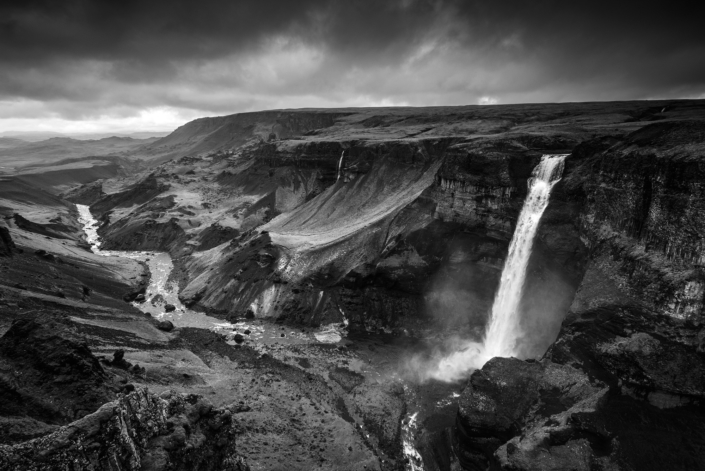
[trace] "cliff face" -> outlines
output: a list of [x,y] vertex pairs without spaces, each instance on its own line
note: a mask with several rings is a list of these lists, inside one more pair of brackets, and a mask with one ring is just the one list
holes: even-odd
[[702,348],[703,282],[702,264],[703,184],[702,151],[705,138],[703,122],[655,123],[626,136],[586,142],[575,149],[557,197],[577,206],[580,237],[589,250],[586,271],[557,340],[538,364],[497,358],[473,375],[461,399],[458,420],[461,456],[467,469],[484,469],[488,464],[503,469],[690,469],[699,467],[702,456],[702,418],[705,413],[699,405],[705,388]]
[[[614,298],[626,303],[636,303],[669,316],[701,322],[703,314],[704,279],[703,229],[705,170],[702,159],[704,148],[705,126],[701,120],[678,123],[652,124],[621,139],[587,144],[575,150],[580,160],[571,179],[566,183],[570,191],[578,197],[582,206],[580,220],[582,234],[592,253],[589,279],[599,278]],[[598,305],[602,300],[591,292],[592,284],[586,283],[573,308],[578,311]]]
[[[485,322],[515,221],[526,193],[526,182],[542,153],[529,151],[519,143],[468,143],[450,139],[417,139],[358,143],[267,144],[253,151],[246,170],[238,174],[222,172],[217,178],[221,186],[266,194],[246,209],[245,220],[260,212],[270,217],[285,209],[290,209],[261,227],[267,239],[246,237],[190,257],[186,262],[191,281],[182,292],[182,298],[215,314],[238,316],[251,308],[258,317],[272,317],[313,324],[346,320],[358,329],[410,329],[436,319],[448,327],[478,327]],[[542,278],[559,278],[565,289],[550,299],[569,303],[582,271],[582,244],[578,237],[573,208],[567,203],[556,201],[549,212],[552,221],[543,226],[541,247],[531,266]],[[535,302],[546,295],[539,283],[527,298],[527,309],[547,309],[547,305]],[[557,333],[559,314],[546,327],[546,339],[539,348],[544,350]],[[447,297],[451,290],[472,301],[463,306]],[[445,317],[442,311],[454,311]]]

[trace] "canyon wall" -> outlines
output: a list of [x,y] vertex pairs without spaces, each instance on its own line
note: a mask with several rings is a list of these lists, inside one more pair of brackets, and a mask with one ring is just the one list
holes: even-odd
[[458,453],[467,469],[484,469],[487,465],[503,469],[693,469],[700,466],[703,409],[699,406],[705,387],[705,366],[702,353],[703,278],[702,261],[703,186],[705,182],[702,159],[705,139],[703,122],[656,123],[623,137],[592,140],[577,147],[570,158],[560,197],[579,208],[577,223],[580,236],[589,253],[585,273],[557,340],[539,362],[495,359],[474,374],[462,396],[457,424],[460,439]]

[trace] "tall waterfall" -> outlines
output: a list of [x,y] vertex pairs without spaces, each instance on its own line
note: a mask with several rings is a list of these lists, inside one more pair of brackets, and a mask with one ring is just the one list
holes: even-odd
[[466,376],[469,371],[480,368],[493,357],[509,357],[519,354],[518,342],[524,337],[520,323],[519,306],[525,281],[527,268],[535,237],[541,217],[548,204],[550,194],[554,186],[562,177],[565,155],[544,155],[528,182],[528,193],[519,217],[502,272],[499,289],[495,297],[490,319],[482,342],[453,338],[452,353],[428,362],[414,356],[409,362],[409,367],[421,380],[432,378],[444,381],[457,381]]
[[548,204],[550,194],[554,186],[562,177],[565,155],[544,155],[528,182],[528,193],[519,217],[502,273],[499,289],[496,295],[489,324],[485,336],[484,344],[485,354],[490,357],[500,356],[505,357],[516,355],[517,350],[517,342],[522,336],[518,311],[526,275],[527,266],[532,250],[534,240],[541,217]]

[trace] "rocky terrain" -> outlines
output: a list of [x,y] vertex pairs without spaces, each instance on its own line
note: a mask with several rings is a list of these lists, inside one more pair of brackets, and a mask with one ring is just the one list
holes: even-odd
[[[0,469],[268,469],[585,470],[700,469],[705,457],[703,331],[704,274],[705,103],[700,100],[577,104],[271,111],[195,120],[161,139],[124,151],[119,174],[87,177],[59,189],[40,179],[5,177],[0,184],[0,382]],[[570,155],[539,227],[521,302],[523,339],[520,358],[494,358],[458,384],[427,380],[426,360],[453,350],[459,341],[481,339],[532,170],[546,153]],[[174,267],[167,275],[178,293],[177,306],[148,293],[156,251],[169,253]],[[108,256],[90,251],[75,204],[89,205],[105,250],[149,252],[141,258]]]

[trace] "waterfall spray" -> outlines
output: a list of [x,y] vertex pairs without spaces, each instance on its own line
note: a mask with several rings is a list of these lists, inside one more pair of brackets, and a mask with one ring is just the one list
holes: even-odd
[[415,369],[422,368],[420,376],[424,378],[433,378],[445,381],[455,381],[461,379],[471,370],[481,368],[490,358],[517,356],[519,349],[518,343],[524,336],[521,327],[519,308],[526,276],[527,267],[540,220],[548,204],[551,191],[557,182],[561,179],[566,155],[544,155],[541,161],[534,170],[528,182],[528,193],[518,219],[516,228],[510,243],[508,255],[503,268],[499,288],[496,294],[489,322],[482,343],[467,340],[457,342],[453,353],[426,367],[415,365]]

